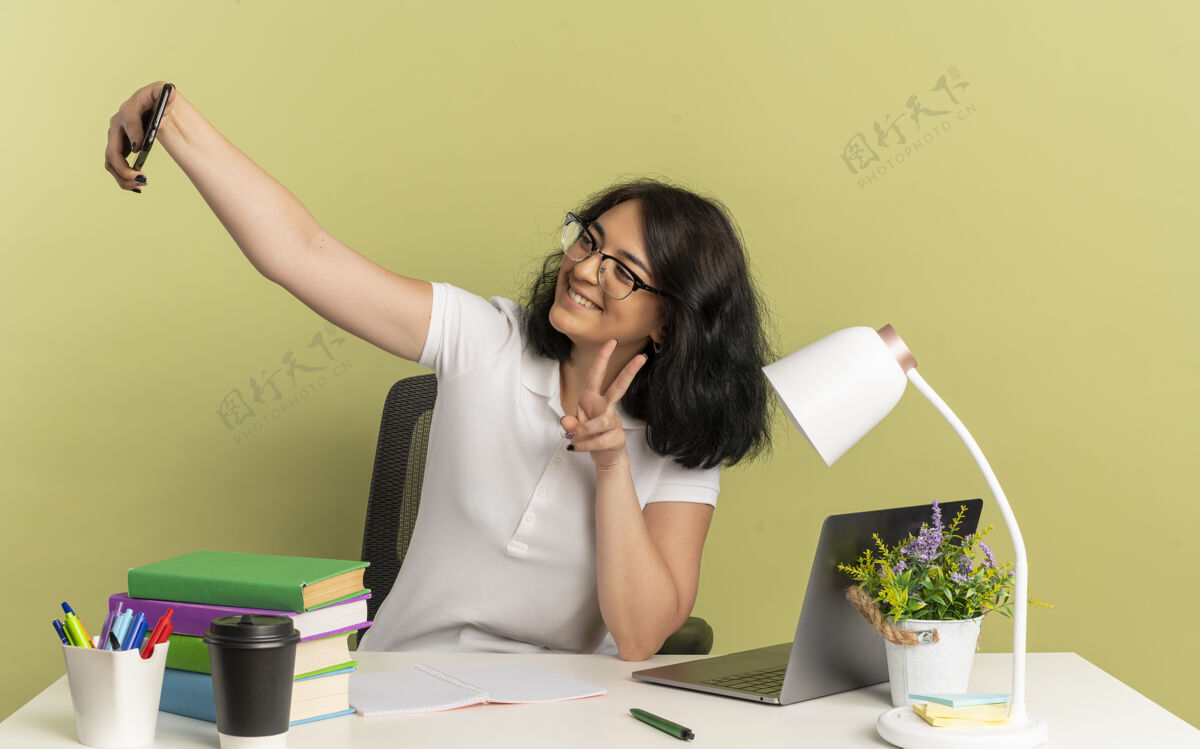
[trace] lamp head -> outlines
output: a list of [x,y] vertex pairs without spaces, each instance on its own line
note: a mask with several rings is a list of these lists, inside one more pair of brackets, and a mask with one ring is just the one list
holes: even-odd
[[877,331],[864,327],[847,328],[829,335],[765,367],[764,371],[790,419],[827,464],[831,465],[887,415],[901,398],[907,382],[906,372],[916,367],[915,358],[890,324]]

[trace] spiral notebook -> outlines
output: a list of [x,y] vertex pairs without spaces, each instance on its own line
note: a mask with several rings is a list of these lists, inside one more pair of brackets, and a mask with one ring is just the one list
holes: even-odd
[[521,704],[571,700],[603,695],[607,690],[536,666],[521,664],[481,668],[437,670],[423,663],[397,670],[367,673],[355,672],[350,679],[350,705],[362,716],[406,714],[444,711],[477,704],[496,703]]

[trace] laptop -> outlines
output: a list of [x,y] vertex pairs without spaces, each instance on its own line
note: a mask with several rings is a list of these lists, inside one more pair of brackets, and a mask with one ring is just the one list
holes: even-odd
[[[872,534],[877,532],[886,543],[893,546],[931,520],[931,504],[828,516],[823,523],[793,642],[633,672],[634,679],[769,704],[786,705],[888,681],[888,669],[883,639],[843,596],[854,580],[836,568],[837,564],[854,562],[867,547],[874,548]],[[941,502],[943,523],[948,525],[963,505],[967,508],[957,533],[961,537],[976,532],[982,507],[982,499]]]

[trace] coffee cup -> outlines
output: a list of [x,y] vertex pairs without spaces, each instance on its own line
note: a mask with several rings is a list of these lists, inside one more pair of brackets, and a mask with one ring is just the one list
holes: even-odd
[[203,638],[209,650],[217,726],[222,749],[281,749],[285,747],[290,716],[296,647],[301,638],[289,616],[246,614],[213,618]]

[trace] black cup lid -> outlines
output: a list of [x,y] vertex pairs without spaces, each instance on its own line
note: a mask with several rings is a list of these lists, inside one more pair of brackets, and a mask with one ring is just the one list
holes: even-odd
[[288,616],[260,614],[245,614],[216,617],[210,621],[210,630],[204,633],[204,640],[209,643],[230,646],[267,646],[292,642],[300,639],[299,633],[295,630],[292,619]]

